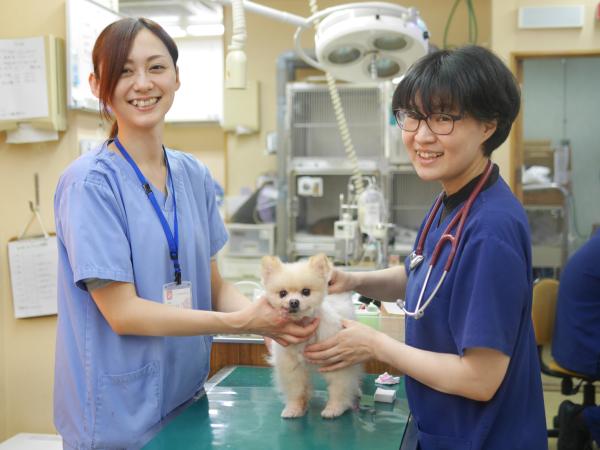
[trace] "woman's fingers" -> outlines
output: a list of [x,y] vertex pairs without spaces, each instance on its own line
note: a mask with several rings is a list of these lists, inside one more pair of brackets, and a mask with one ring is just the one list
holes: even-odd
[[353,364],[352,362],[342,360],[337,363],[330,365],[323,366],[318,369],[318,371],[322,373],[335,371],[349,366]]
[[306,358],[309,362],[320,366],[319,371],[327,372],[340,369],[341,368],[349,366],[355,363],[355,359],[352,353],[344,352],[339,346],[335,346],[322,351],[305,353]]
[[272,340],[273,340],[279,344],[284,347],[287,347],[289,344],[284,339],[280,338],[272,338]]
[[305,337],[309,337],[311,336],[315,333],[320,321],[320,319],[318,318],[314,318],[311,323],[306,326],[302,326],[300,332],[300,336]]
[[313,344],[306,346],[305,353],[315,354],[323,351],[329,349],[337,344],[337,335],[334,336],[323,341]]
[[275,338],[275,335],[272,339],[279,343],[281,345],[285,347],[291,344],[297,344],[302,342],[306,339],[301,339],[296,336],[289,334],[278,334]]
[[345,292],[343,288],[338,284],[333,283],[335,284],[330,284],[328,287],[328,293],[331,294],[336,294],[340,293]]
[[282,342],[285,342],[285,347],[289,344],[297,344],[305,341],[312,336],[318,326],[319,320],[317,317],[309,324],[305,326],[290,322],[287,323],[278,329],[272,331],[271,336],[277,342],[283,345]]
[[334,269],[331,274],[330,280],[328,284],[328,292],[332,294],[336,293],[340,293],[345,291],[344,287],[343,278],[344,274],[339,271],[338,269]]
[[294,336],[302,340],[304,340],[309,337],[315,332],[319,322],[318,318],[312,321],[311,323],[305,326],[301,325],[291,322],[286,324],[283,328],[283,330],[286,334]]
[[314,318],[307,326],[292,322],[290,317],[281,311],[273,307],[264,296],[251,304],[246,311],[251,318],[247,330],[253,333],[268,337],[274,340],[282,346],[303,342],[310,338],[315,332],[319,324],[319,318]]
[[337,347],[332,347],[325,350],[320,351],[312,352],[305,351],[304,356],[312,362],[321,364],[325,364],[338,361],[340,353]]
[[333,337],[319,343],[307,346],[304,353],[305,357],[312,363],[326,366],[334,363],[338,363],[343,358],[342,353],[342,349],[337,340],[336,336]]

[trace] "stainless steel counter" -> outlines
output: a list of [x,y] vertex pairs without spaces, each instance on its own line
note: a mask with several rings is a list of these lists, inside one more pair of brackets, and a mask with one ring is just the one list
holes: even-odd
[[249,343],[254,344],[262,344],[264,341],[262,336],[256,335],[248,334],[246,335],[218,335],[214,336],[213,341],[215,343],[230,343],[245,344]]

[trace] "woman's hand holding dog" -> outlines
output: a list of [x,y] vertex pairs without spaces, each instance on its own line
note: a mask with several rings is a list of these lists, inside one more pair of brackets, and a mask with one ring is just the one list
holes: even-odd
[[283,346],[300,343],[310,338],[316,331],[318,324],[318,319],[313,320],[312,322],[306,325],[301,325],[293,322],[285,315],[280,311],[272,307],[268,302],[264,296],[239,312],[244,319],[242,327],[244,331],[269,337]]
[[333,294],[354,291],[357,285],[356,273],[346,272],[334,268],[331,273],[330,279],[328,285],[328,290],[329,294]]
[[329,372],[366,361],[370,359],[374,356],[374,343],[377,333],[377,331],[370,327],[351,320],[342,320],[342,325],[343,329],[330,338],[321,342],[307,346],[304,353],[309,362],[321,366],[319,372]]

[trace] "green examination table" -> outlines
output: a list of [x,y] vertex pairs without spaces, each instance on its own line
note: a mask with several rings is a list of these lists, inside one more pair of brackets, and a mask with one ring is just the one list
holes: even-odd
[[320,413],[326,402],[327,395],[325,381],[318,374],[312,378],[315,389],[306,416],[296,419],[283,419],[279,416],[283,408],[282,400],[272,382],[272,369],[265,367],[234,366],[222,369],[205,384],[206,394],[199,397],[168,421],[152,439],[144,446],[143,450],[197,450],[220,449],[247,450],[336,450],[398,450],[406,428],[409,414],[403,377],[398,385],[381,387],[396,390],[396,399],[393,404],[374,402],[373,395],[377,386],[373,383],[376,375],[366,375],[363,380],[363,393],[358,410],[348,411],[337,419],[322,419]]

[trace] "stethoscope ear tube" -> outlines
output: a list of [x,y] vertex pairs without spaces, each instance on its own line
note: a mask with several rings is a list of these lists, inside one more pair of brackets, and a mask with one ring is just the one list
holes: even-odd
[[[439,290],[446,276],[450,269],[457,251],[463,229],[472,205],[479,194],[490,177],[493,167],[492,161],[488,160],[484,173],[469,196],[466,202],[460,210],[449,223],[439,240],[436,244],[432,255],[427,273],[414,311],[408,311],[405,306],[406,302],[402,300],[397,301],[399,305],[405,314],[416,319],[422,318],[425,310]],[[442,202],[443,191],[438,197],[428,217],[424,228],[419,238],[416,249],[410,255],[409,269],[412,271],[424,260],[423,249],[425,241],[434,218],[437,214]],[[442,249],[447,240],[450,242],[451,246],[442,274],[432,293],[427,298],[424,304],[421,305],[433,268],[437,262]],[[452,235],[452,229],[458,224],[455,235]]]

